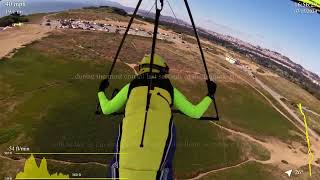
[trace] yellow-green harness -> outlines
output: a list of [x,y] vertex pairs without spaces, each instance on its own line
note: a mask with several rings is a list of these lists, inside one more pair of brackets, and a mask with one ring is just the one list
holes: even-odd
[[[126,104],[125,111],[125,116],[119,129],[120,133],[117,142],[116,152],[121,154],[116,157],[114,165],[114,173],[118,173],[119,177],[129,178],[130,180],[151,179],[155,179],[163,169],[165,165],[168,152],[174,137],[171,132],[173,127],[171,107],[173,105],[182,112],[193,118],[200,118],[210,105],[212,101],[210,97],[205,97],[199,104],[195,106],[184,97],[180,91],[173,87],[168,79],[153,79],[154,86],[151,91],[151,97],[146,126],[144,126],[146,100],[148,91],[148,82],[143,75],[138,77],[129,84],[124,87],[110,102],[102,91],[98,95],[102,110],[104,114],[111,114],[120,110],[123,105]],[[144,133],[144,146],[140,147],[142,135]]]

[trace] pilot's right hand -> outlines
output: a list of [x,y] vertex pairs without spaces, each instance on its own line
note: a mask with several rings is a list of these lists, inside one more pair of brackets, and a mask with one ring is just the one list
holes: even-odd
[[208,90],[208,96],[213,99],[215,95],[217,87],[216,83],[210,80],[208,80],[206,81]]
[[103,80],[100,84],[99,88],[99,92],[104,92],[109,86],[109,81],[110,80],[107,79]]

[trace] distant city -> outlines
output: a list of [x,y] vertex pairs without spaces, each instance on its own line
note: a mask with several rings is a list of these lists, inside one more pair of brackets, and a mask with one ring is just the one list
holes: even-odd
[[[133,8],[124,6],[120,4],[120,3],[102,0],[82,1],[83,2],[69,1],[51,1],[47,0],[39,1],[35,0],[23,1],[14,1],[0,0],[0,17],[7,15],[16,11],[20,12],[23,14],[30,14],[44,12],[54,12],[66,10],[71,9],[76,9],[91,6],[111,6],[121,8],[125,10],[129,13],[133,12]],[[212,35],[221,40],[228,41],[237,46],[241,49],[245,50],[249,50],[259,56],[263,57],[267,57],[271,60],[294,71],[301,71],[304,76],[305,76],[313,82],[318,85],[320,85],[320,77],[316,74],[305,69],[300,65],[293,62],[287,57],[279,53],[263,48],[259,46],[255,46],[251,44],[230,36],[221,34],[215,32],[210,30],[206,30],[201,28],[201,30],[206,32]],[[189,24],[179,19],[174,18],[169,16],[165,16],[160,20],[172,23],[177,23],[184,26],[189,26]],[[154,15],[152,13],[148,13],[143,10],[139,12],[141,16],[146,16],[149,18],[153,18]]]

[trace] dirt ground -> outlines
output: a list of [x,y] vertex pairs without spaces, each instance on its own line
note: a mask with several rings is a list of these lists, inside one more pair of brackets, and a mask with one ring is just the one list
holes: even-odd
[[7,29],[3,31],[0,31],[0,59],[11,54],[14,50],[23,47],[23,46],[41,38],[47,36],[51,29],[40,25],[32,24],[26,24],[20,27],[15,27]]
[[[309,158],[304,149],[306,148],[305,146],[300,143],[296,142],[292,142],[291,144],[287,144],[280,141],[279,140],[270,138],[263,142],[254,138],[247,134],[229,129],[214,123],[212,123],[212,124],[221,128],[225,130],[235,136],[242,137],[252,142],[257,143],[261,145],[265,148],[271,153],[271,157],[269,160],[265,161],[261,161],[253,159],[251,159],[251,161],[255,161],[264,164],[271,164],[275,166],[284,171],[290,169],[294,168],[298,169],[306,165],[309,159]],[[315,162],[315,160],[320,158],[320,155],[318,151],[316,151],[317,147],[312,147],[313,154],[314,156],[314,160],[312,161],[313,167],[320,167],[320,165]],[[282,162],[285,161],[287,162],[287,164]],[[315,143],[314,140],[313,143]]]

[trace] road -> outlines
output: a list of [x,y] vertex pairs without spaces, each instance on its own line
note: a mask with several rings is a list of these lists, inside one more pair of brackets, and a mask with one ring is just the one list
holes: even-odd
[[320,117],[320,114],[311,110],[307,109],[309,108],[303,107],[303,110],[306,111],[307,111],[315,115],[316,116]]
[[[281,101],[282,96],[270,88],[261,81],[259,79],[255,78],[256,82],[265,90],[276,100],[280,103],[283,108],[297,121],[294,122],[298,122],[302,127],[305,127],[304,123],[296,114],[293,110],[288,107],[285,103]],[[309,128],[308,130],[309,134],[311,134],[316,140],[317,142],[320,138],[320,137],[313,129]]]
[[[282,96],[276,92],[266,85],[261,81],[257,78],[255,78],[255,80],[258,84],[261,87],[271,95],[274,99],[278,101],[283,108],[295,119],[293,120],[285,115],[282,111],[277,108],[276,106],[266,95],[245,79],[238,75],[234,72],[228,69],[223,68],[225,71],[233,75],[239,79],[247,84],[255,90],[265,98],[275,109],[287,119],[302,132],[305,134],[305,126],[303,121],[297,116],[293,110],[289,108],[286,104],[281,101]],[[315,131],[310,128],[308,128],[309,135],[312,135],[313,139],[312,143],[314,144],[318,143],[319,138],[320,140],[320,135],[318,135]],[[216,55],[208,54],[210,56],[214,59],[218,58],[217,57]],[[214,63],[216,67],[217,66],[221,66],[213,61],[209,62],[212,63]]]

